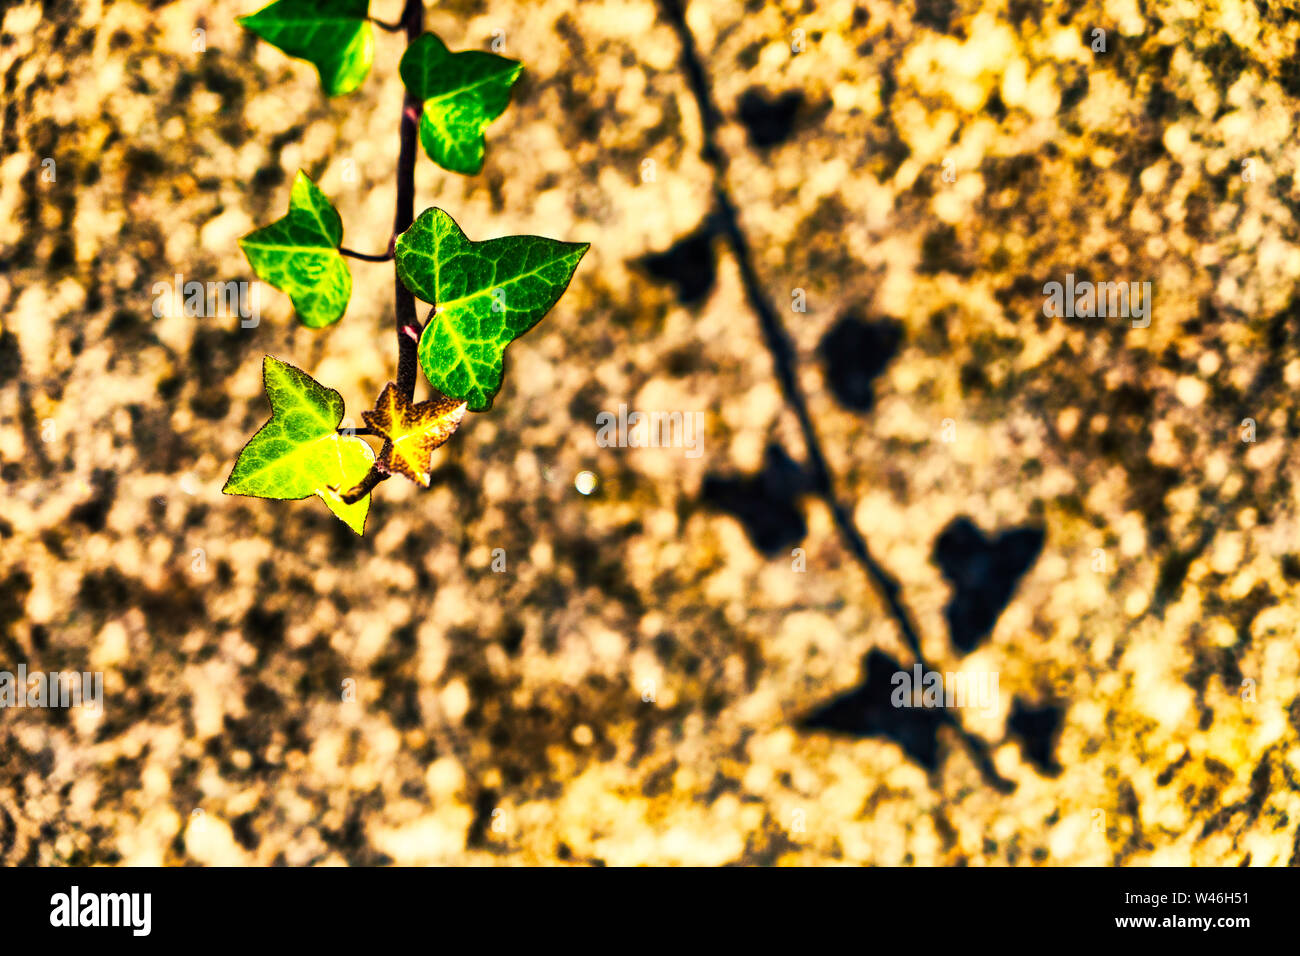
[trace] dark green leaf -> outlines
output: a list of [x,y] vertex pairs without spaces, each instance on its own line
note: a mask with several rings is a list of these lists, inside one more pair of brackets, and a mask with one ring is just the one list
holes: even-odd
[[520,62],[480,51],[451,53],[438,37],[426,32],[409,46],[400,63],[399,71],[407,90],[424,104],[420,125],[420,138],[425,151],[434,162],[448,170],[465,174],[476,174],[482,169],[485,146],[483,131],[508,105],[511,87],[522,69]]
[[350,271],[338,248],[342,240],[342,224],[338,213],[315,184],[300,170],[292,186],[289,210],[285,217],[240,239],[239,243],[253,269],[260,278],[289,295],[302,323],[314,329],[335,323],[343,314],[349,301],[352,286]]
[[241,25],[291,56],[310,62],[317,68],[323,90],[329,96],[345,94],[357,88],[369,71],[373,60],[374,46],[373,31],[368,19],[368,0],[279,0],[254,14],[237,18]]
[[426,210],[397,240],[395,252],[398,275],[414,295],[438,307],[419,339],[419,361],[428,380],[446,396],[467,401],[470,411],[485,411],[501,385],[505,347],[536,324],[561,296],[589,245],[532,236],[517,236],[471,242],[445,211],[435,208]]

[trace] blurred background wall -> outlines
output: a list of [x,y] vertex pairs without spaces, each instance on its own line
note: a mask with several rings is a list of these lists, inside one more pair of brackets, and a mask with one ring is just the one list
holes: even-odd
[[[271,502],[220,494],[235,455],[268,414],[259,371],[269,353],[339,390],[356,417],[394,374],[391,265],[354,262],[349,314],[323,332],[298,326],[287,297],[265,287],[259,322],[154,309],[157,283],[252,280],[236,239],[282,215],[296,170],[309,173],[340,210],[349,247],[382,251],[393,219],[402,38],[378,32],[375,68],[357,93],[327,101],[313,72],[234,24],[254,3],[51,2],[7,4],[0,30],[0,670],[102,672],[103,711],[0,708],[0,862],[9,863],[1193,863],[1278,865],[1300,861],[1300,652],[1296,637],[1297,220],[1300,6],[1261,2],[757,2],[617,0],[464,0],[427,5],[426,24],[454,49],[498,49],[526,64],[509,110],[488,129],[485,171],[467,179],[418,160],[416,209],[444,206],[473,239],[528,232],[593,244],[559,306],[510,350],[503,392],[435,455],[433,489],[386,481],[359,539],[315,501]],[[701,415],[701,451],[599,445],[597,416],[620,408]],[[892,674],[913,669],[919,649],[927,669],[997,676],[990,707],[892,707]],[[1151,283],[1150,320],[1045,313],[1045,284],[1079,282]],[[372,14],[395,20],[398,0],[374,0]]]

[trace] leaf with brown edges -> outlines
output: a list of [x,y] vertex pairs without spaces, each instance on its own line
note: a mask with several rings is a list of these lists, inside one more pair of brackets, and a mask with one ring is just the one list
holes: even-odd
[[466,401],[442,397],[414,404],[390,381],[379,396],[374,410],[361,412],[367,426],[385,441],[384,448],[376,463],[382,470],[390,474],[400,474],[425,487],[430,483],[430,462],[433,451],[446,442],[456,430],[467,409]]

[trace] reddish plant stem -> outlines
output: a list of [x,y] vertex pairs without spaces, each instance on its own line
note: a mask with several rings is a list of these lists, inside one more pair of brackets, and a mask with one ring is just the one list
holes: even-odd
[[[400,146],[397,173],[397,197],[393,236],[401,235],[412,224],[414,217],[414,171],[417,153],[418,124],[423,104],[406,90],[400,126]],[[396,330],[399,344],[397,379],[396,384],[409,400],[413,399],[417,368],[417,342],[406,332],[408,328],[419,330],[414,296],[404,285],[394,269]],[[400,21],[405,30],[408,47],[423,33],[424,10],[422,0],[406,0]]]
[[[397,193],[392,246],[397,236],[410,227],[414,218],[414,171],[417,154],[418,124],[422,108],[421,102],[405,91],[400,126],[400,142],[397,169]],[[413,400],[418,368],[418,338],[421,326],[416,315],[415,299],[397,274],[395,265],[394,272],[395,306],[395,328],[398,344],[398,361],[396,385],[409,401]],[[422,34],[424,18],[423,0],[405,0],[399,24],[406,35],[408,47]],[[341,494],[342,500],[349,505],[357,502],[389,476],[375,464],[357,486]],[[389,443],[385,442],[380,458],[389,450]]]
[[383,262],[390,261],[393,257],[393,253],[390,251],[380,255],[362,253],[340,245],[339,250],[340,254],[363,261],[376,262]]

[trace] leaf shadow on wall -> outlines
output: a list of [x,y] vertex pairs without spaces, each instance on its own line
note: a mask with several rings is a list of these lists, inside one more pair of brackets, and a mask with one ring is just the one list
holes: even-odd
[[933,557],[945,579],[952,585],[953,595],[945,610],[953,646],[962,653],[970,653],[990,635],[998,618],[1009,603],[1019,581],[1041,554],[1046,534],[1042,527],[1028,526],[1009,530],[990,539],[970,519],[963,516],[952,521],[936,540]]
[[842,315],[820,341],[817,353],[823,365],[828,386],[839,403],[850,411],[869,412],[874,404],[874,383],[898,353],[903,336],[902,325],[896,320],[889,318],[874,321],[863,320],[858,314],[852,312]]
[[890,702],[894,689],[893,675],[906,670],[899,662],[879,649],[871,649],[864,662],[864,680],[861,685],[838,696],[798,722],[801,729],[826,731],[858,737],[881,736],[897,744],[911,758],[928,771],[934,771],[939,765],[938,729],[944,723],[943,710],[920,707],[897,708]]
[[713,244],[716,233],[714,221],[710,216],[694,231],[680,239],[663,252],[650,253],[634,261],[634,265],[644,271],[654,280],[674,285],[679,303],[685,306],[700,304],[707,299],[715,284],[717,264]]
[[[1042,551],[1046,533],[1042,527],[1030,526],[1012,529],[992,537],[984,534],[968,517],[955,518],[936,539],[933,559],[953,588],[953,596],[946,609],[952,646],[964,655],[988,637],[1019,582]],[[813,711],[800,722],[800,727],[860,737],[883,737],[899,745],[907,755],[929,771],[936,770],[941,758],[936,732],[943,723],[957,723],[957,716],[940,707],[895,707],[891,700],[894,675],[908,670],[879,649],[872,649],[864,661],[864,682]],[[1052,703],[1036,708],[1015,697],[1007,724],[1008,734],[1018,740],[1025,758],[1042,774],[1052,777],[1062,772],[1054,753],[1065,710]]]
[[772,444],[766,448],[763,468],[756,475],[732,477],[710,474],[705,477],[701,492],[702,503],[734,516],[743,526],[751,542],[758,551],[771,559],[802,541],[807,533],[807,526],[799,504],[799,497],[809,491],[809,482],[803,469],[780,445]]

